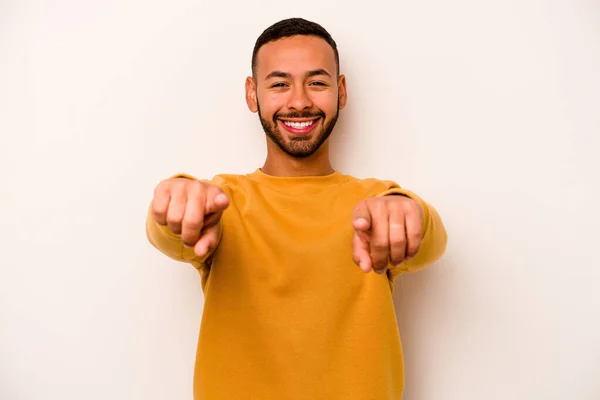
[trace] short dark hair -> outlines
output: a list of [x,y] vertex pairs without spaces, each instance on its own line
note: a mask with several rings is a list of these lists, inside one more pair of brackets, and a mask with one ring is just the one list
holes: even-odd
[[326,29],[317,23],[300,18],[290,18],[279,21],[267,28],[258,38],[255,44],[252,55],[252,73],[255,77],[257,62],[257,55],[260,48],[267,43],[283,38],[299,35],[315,36],[323,39],[331,46],[334,52],[338,76],[340,71],[338,50],[336,43]]

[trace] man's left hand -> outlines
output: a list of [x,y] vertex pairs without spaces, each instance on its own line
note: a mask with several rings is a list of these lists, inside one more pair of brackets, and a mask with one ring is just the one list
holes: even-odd
[[424,216],[424,211],[418,202],[408,197],[400,195],[390,195],[371,198],[362,201],[355,207],[353,215],[353,226],[355,230],[353,241],[353,259],[365,273],[373,270],[379,274],[385,273],[390,262],[395,266],[415,256],[419,250],[422,238],[422,223]]

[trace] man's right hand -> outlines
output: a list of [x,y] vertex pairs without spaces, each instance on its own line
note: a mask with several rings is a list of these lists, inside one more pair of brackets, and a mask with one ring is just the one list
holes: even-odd
[[195,254],[202,258],[217,246],[220,235],[220,220],[222,213],[229,205],[229,198],[218,186],[201,181],[185,178],[170,178],[159,183],[155,189],[152,204],[152,209],[155,221],[162,226],[168,226],[170,231],[181,236],[182,243],[188,247],[194,247]]

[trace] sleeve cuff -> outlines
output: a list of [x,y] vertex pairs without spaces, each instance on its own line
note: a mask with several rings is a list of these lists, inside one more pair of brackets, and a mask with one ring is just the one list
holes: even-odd
[[176,178],[185,178],[193,180],[197,180],[199,179],[189,174],[183,173],[179,173],[170,177],[171,179]]

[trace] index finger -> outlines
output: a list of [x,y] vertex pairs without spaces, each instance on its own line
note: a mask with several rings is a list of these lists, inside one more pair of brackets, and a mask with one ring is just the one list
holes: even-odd
[[363,231],[368,231],[371,227],[372,221],[371,214],[366,201],[361,201],[355,208],[353,212],[353,216],[352,220],[353,226],[356,230]]

